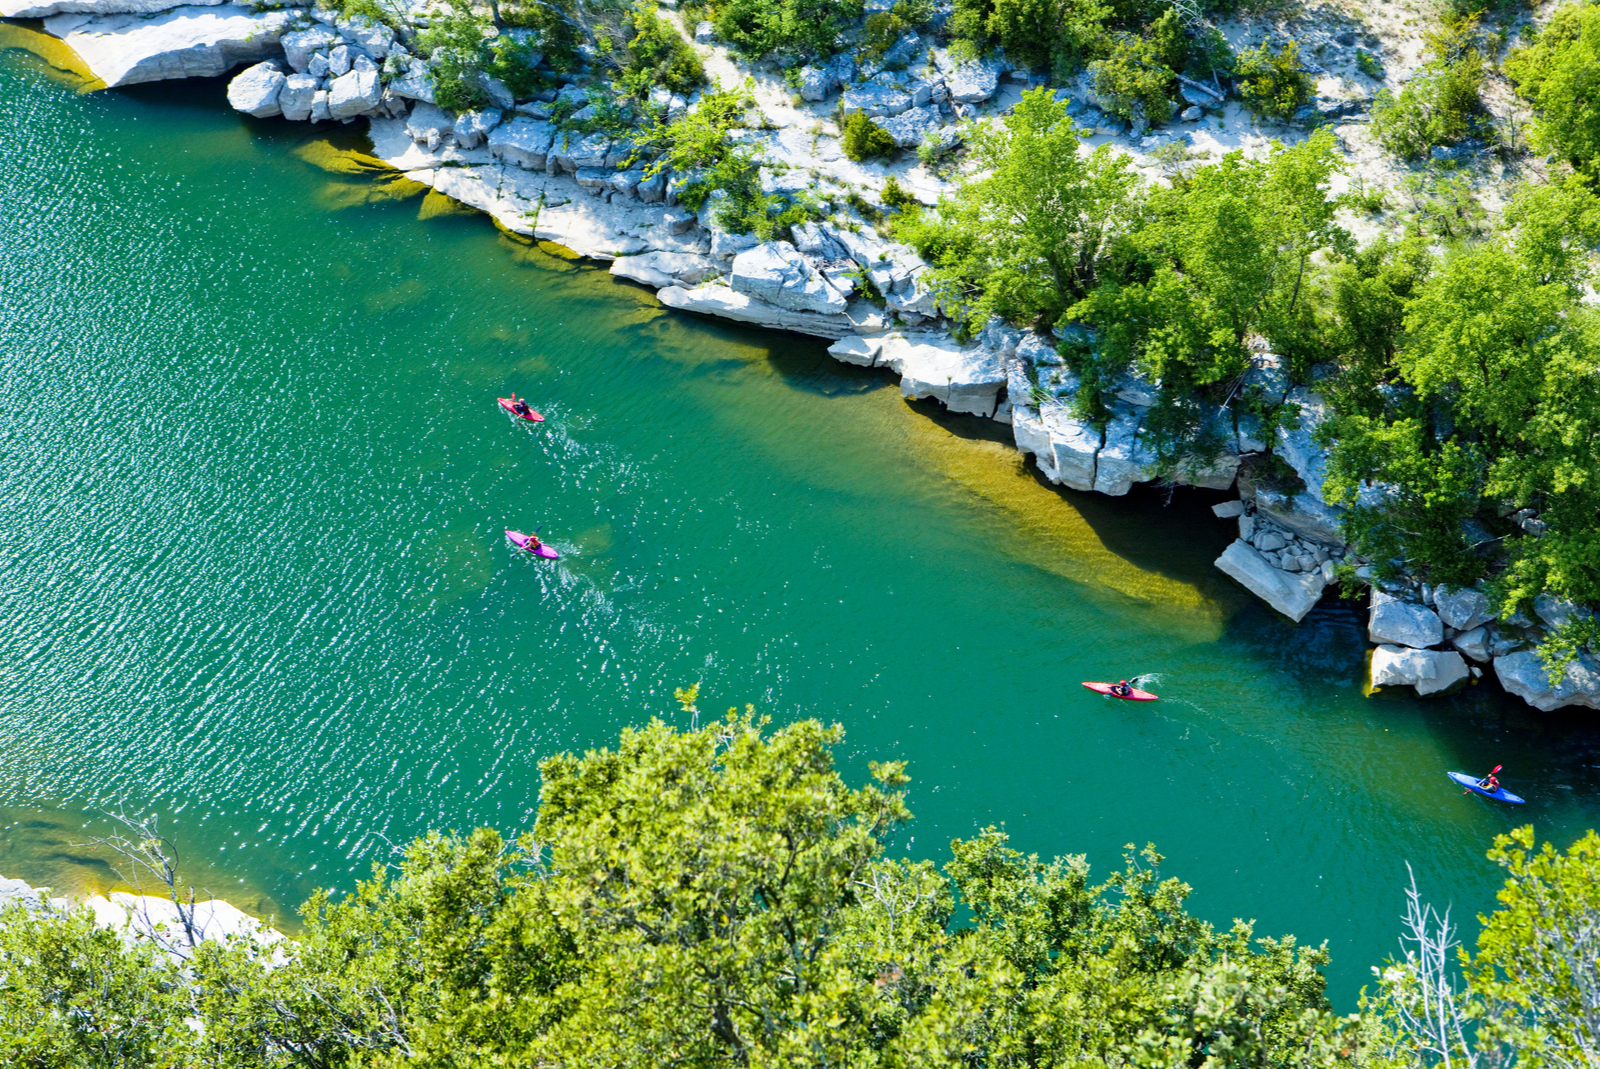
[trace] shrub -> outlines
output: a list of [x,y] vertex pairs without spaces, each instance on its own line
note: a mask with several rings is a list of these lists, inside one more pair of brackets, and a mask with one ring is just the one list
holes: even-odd
[[1290,41],[1274,54],[1264,45],[1238,53],[1235,69],[1242,81],[1241,91],[1247,106],[1258,116],[1286,122],[1313,97],[1313,84],[1311,78],[1301,71],[1298,43]]
[[841,146],[846,156],[853,161],[860,162],[874,158],[892,156],[896,147],[894,140],[884,129],[861,112],[851,112],[844,121],[841,134]]
[[487,95],[477,79],[486,59],[485,36],[491,28],[490,20],[473,12],[468,4],[461,2],[447,12],[433,14],[429,27],[417,36],[417,46],[428,58],[435,85],[435,99],[439,106],[457,112],[475,109],[487,103]]
[[862,13],[862,0],[727,0],[715,8],[713,19],[717,33],[747,58],[755,59],[777,52],[792,54],[801,59],[827,58],[835,52],[843,34],[852,29]]
[[1456,144],[1472,133],[1484,111],[1480,95],[1484,77],[1484,64],[1475,20],[1450,20],[1427,37],[1428,62],[1396,95],[1387,90],[1380,91],[1372,109],[1372,127],[1375,138],[1390,152],[1409,160],[1426,156],[1432,147]]
[[902,209],[909,205],[917,204],[915,197],[905,190],[894,175],[890,175],[886,180],[881,196],[883,203],[888,207]]
[[629,72],[637,77],[642,87],[645,80],[678,93],[687,93],[706,83],[702,62],[691,46],[675,29],[656,14],[653,4],[646,0],[636,5],[625,24],[625,31],[633,34],[627,46]]

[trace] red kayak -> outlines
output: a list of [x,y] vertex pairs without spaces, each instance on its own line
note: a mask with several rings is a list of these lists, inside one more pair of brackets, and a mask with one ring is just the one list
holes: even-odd
[[507,529],[505,533],[508,540],[518,547],[540,557],[547,559],[559,559],[559,552],[547,544],[538,541],[536,537],[512,530]]
[[1082,686],[1107,696],[1124,700],[1137,701],[1151,701],[1158,700],[1158,695],[1132,687],[1127,695],[1117,693],[1115,684],[1100,682],[1083,682]]
[[497,398],[498,402],[501,408],[513,416],[528,422],[535,423],[542,422],[545,418],[539,413],[528,406],[526,414],[517,411],[515,395],[510,398]]

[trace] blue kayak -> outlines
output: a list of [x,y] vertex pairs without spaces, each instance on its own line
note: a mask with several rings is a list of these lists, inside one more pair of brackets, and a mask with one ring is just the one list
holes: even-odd
[[1480,779],[1468,774],[1453,771],[1446,773],[1450,778],[1460,785],[1487,797],[1513,804],[1523,804],[1526,800],[1500,787],[1490,791],[1480,786]]

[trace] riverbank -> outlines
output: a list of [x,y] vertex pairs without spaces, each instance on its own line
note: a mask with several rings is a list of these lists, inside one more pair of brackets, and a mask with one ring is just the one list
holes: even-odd
[[[230,102],[256,116],[369,120],[375,156],[417,182],[491,215],[505,231],[611,263],[611,273],[649,286],[667,307],[831,339],[837,359],[898,374],[902,393],[1010,425],[1016,445],[1053,483],[1118,497],[1138,483],[1160,480],[1240,491],[1225,509],[1240,518],[1240,537],[1215,563],[1224,573],[1293,621],[1302,620],[1347,563],[1358,572],[1372,563],[1351,557],[1340,536],[1340,511],[1321,496],[1327,454],[1313,440],[1327,407],[1312,389],[1291,384],[1274,354],[1259,349],[1247,383],[1301,409],[1301,427],[1264,434],[1242,412],[1221,410],[1227,444],[1222,454],[1159,464],[1146,426],[1156,387],[1130,376],[1118,387],[1112,420],[1104,426],[1073,417],[1076,380],[1056,352],[1055,339],[993,323],[973,343],[957,343],[922,277],[928,269],[910,248],[880,238],[849,197],[879,198],[891,175],[924,202],[950,191],[955,175],[919,161],[860,166],[843,158],[828,116],[835,103],[889,119],[916,113],[919,130],[939,119],[993,119],[1035,78],[999,59],[963,63],[913,40],[904,59],[907,74],[855,89],[834,75],[786,100],[769,74],[746,140],[760,153],[764,189],[808,188],[835,201],[834,220],[794,227],[793,241],[760,242],[718,226],[714,200],[696,214],[675,204],[674,178],[625,167],[631,151],[624,138],[571,135],[550,122],[552,100],[496,100],[500,107],[455,116],[433,105],[427,76],[383,28],[300,9],[251,13],[224,5],[137,16],[109,13],[118,0],[95,0],[88,11],[48,11],[44,29],[73,44],[106,85],[215,72],[214,66],[261,60],[232,80]],[[1436,591],[1405,583],[1374,591],[1368,634],[1374,643],[1372,685],[1409,685],[1425,696],[1475,679],[1490,662],[1503,685],[1539,708],[1600,704],[1600,667],[1585,653],[1554,688],[1529,647],[1575,607],[1553,604],[1538,618],[1494,623],[1435,612]],[[1254,131],[1236,102],[1206,101],[1185,135],[1124,128],[1062,89],[1098,142],[1116,146],[1155,178],[1161,147],[1180,141],[1212,151],[1263,146],[1270,131]],[[1255,463],[1269,456],[1286,461],[1304,488],[1288,494],[1261,483]],[[1383,623],[1385,598],[1397,598],[1434,622],[1401,633]],[[1359,98],[1346,97],[1325,108],[1343,138],[1359,135]],[[702,42],[708,69],[746,75],[719,45]],[[379,81],[399,57],[411,68],[402,78]]]

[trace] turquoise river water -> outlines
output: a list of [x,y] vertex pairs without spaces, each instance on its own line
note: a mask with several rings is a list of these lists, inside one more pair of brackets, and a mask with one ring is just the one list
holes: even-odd
[[[840,762],[854,780],[874,757],[909,760],[915,821],[894,847],[939,858],[950,838],[1002,821],[1022,850],[1086,854],[1103,874],[1128,842],[1156,842],[1204,917],[1330,944],[1332,993],[1345,1009],[1395,941],[1408,860],[1427,896],[1465,918],[1491,906],[1498,877],[1482,855],[1493,835],[1524,819],[1562,845],[1595,822],[1600,740],[1587,714],[1540,716],[1488,683],[1438,701],[1363,695],[1362,613],[1332,598],[1296,628],[1237,589],[1210,564],[1232,536],[1207,508],[1222,495],[1145,491],[1117,500],[1051,489],[1024,468],[1001,426],[902,401],[891,378],[833,363],[819,342],[685,318],[593,266],[500,235],[490,222],[366,166],[359,131],[246,119],[226,109],[220,81],[79,95],[64,72],[13,46],[0,60],[0,644],[0,873],[66,888],[106,887],[115,877],[83,829],[107,808],[163,813],[196,884],[255,910],[282,915],[317,884],[347,887],[395,844],[430,828],[525,827],[536,802],[541,756],[603,744],[654,714],[683,724],[671,688],[699,680],[704,710],[751,702],[778,721],[814,715],[846,726]],[[1494,765],[1530,803],[1515,813],[1452,789],[1442,773]],[[1076,684],[1154,672],[1159,705],[1115,704]],[[519,558],[504,545],[504,527],[536,528],[566,554],[555,565]],[[493,399],[514,388],[550,417],[537,431],[507,422]],[[34,39],[16,26],[0,28],[0,48]]]

